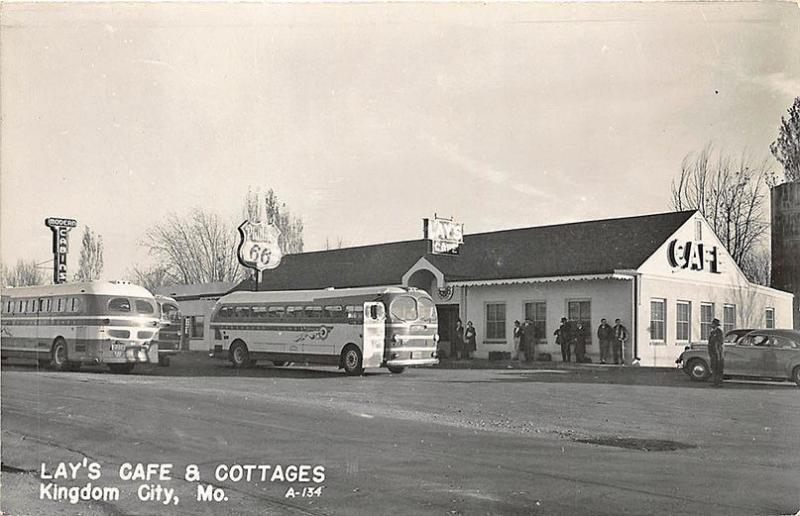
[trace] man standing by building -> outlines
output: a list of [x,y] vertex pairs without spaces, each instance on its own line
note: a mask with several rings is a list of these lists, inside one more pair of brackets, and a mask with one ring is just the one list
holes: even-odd
[[571,339],[568,322],[566,318],[562,317],[560,327],[553,333],[556,337],[556,343],[560,346],[563,362],[571,362]]
[[722,330],[720,328],[720,321],[715,318],[712,322],[712,329],[708,337],[708,349],[710,357],[710,365],[712,372],[712,386],[717,387],[722,387],[724,366],[723,347],[724,338]]
[[522,328],[522,344],[526,357],[527,361],[535,361],[535,350],[534,327],[533,322],[528,318],[526,318]]
[[603,318],[599,327],[598,328],[597,333],[600,349],[600,363],[604,365],[609,357],[610,350],[614,337],[614,331],[612,327],[608,325],[607,320]]
[[586,344],[587,332],[581,321],[578,321],[574,330],[572,333],[573,339],[575,343],[575,351],[576,363],[582,363],[586,362]]
[[613,328],[614,335],[612,347],[612,352],[614,364],[624,364],[624,344],[628,339],[628,329],[622,324],[620,319],[615,319],[615,324]]

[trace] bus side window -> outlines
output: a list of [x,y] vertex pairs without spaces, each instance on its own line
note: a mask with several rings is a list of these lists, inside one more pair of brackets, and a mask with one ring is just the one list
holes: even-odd
[[265,319],[267,316],[267,307],[263,306],[254,306],[252,309],[252,317],[259,319]]
[[305,306],[305,316],[309,318],[321,318],[323,315],[323,310],[321,306]]
[[344,310],[342,306],[339,305],[335,306],[324,306],[324,317],[328,318],[337,319],[342,319],[344,315]]
[[348,305],[346,308],[348,320],[352,322],[358,322],[363,321],[363,306],[355,305]]
[[47,298],[45,304],[46,304],[45,311],[48,312],[52,312],[52,308],[53,308],[52,298]]
[[250,307],[248,306],[236,306],[234,309],[234,317],[239,318],[246,318],[250,316]]
[[303,317],[303,307],[299,306],[289,306],[286,310],[286,318],[299,318]]
[[270,306],[268,310],[268,314],[269,318],[280,318],[284,317],[285,309],[283,306]]

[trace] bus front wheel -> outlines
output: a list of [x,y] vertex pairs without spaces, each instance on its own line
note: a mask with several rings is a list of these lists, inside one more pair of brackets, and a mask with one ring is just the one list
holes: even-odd
[[230,348],[230,359],[234,368],[243,368],[250,365],[249,352],[245,343],[241,341],[235,341]]
[[351,346],[346,347],[342,354],[341,360],[342,366],[347,375],[355,376],[363,374],[363,359],[361,351],[356,347],[351,345]]
[[68,369],[67,350],[66,342],[61,338],[57,338],[53,345],[50,362],[52,368],[58,371],[64,371]]

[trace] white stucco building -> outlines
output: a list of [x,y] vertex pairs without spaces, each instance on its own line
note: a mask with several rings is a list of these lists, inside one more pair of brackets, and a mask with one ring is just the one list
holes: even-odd
[[[437,304],[442,347],[446,354],[455,320],[472,321],[478,332],[476,357],[490,358],[510,356],[513,351],[513,322],[532,319],[539,344],[536,351],[549,353],[557,361],[562,359],[553,335],[562,317],[583,322],[592,337],[586,353],[595,362],[599,354],[596,331],[601,319],[620,319],[632,335],[624,351],[627,364],[638,357],[642,365],[671,367],[686,344],[705,341],[714,317],[721,320],[725,329],[739,328],[792,327],[792,294],[750,283],[728,254],[705,219],[696,211],[685,211],[466,235],[458,255],[432,255],[430,241],[423,239],[284,256],[281,266],[264,274],[259,290],[286,290],[372,286],[411,286],[428,290]],[[246,280],[235,289],[250,290],[255,284]]]

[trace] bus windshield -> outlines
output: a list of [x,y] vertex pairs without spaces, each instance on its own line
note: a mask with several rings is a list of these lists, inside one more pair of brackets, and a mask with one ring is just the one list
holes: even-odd
[[418,303],[419,315],[420,320],[427,322],[437,322],[437,313],[435,304],[429,298],[423,297],[417,300]]
[[405,295],[396,298],[392,301],[390,310],[392,317],[405,321],[412,321],[416,320],[418,316],[416,300],[410,296]]
[[162,320],[176,322],[179,318],[179,308],[175,305],[169,303],[161,304],[161,314]]

